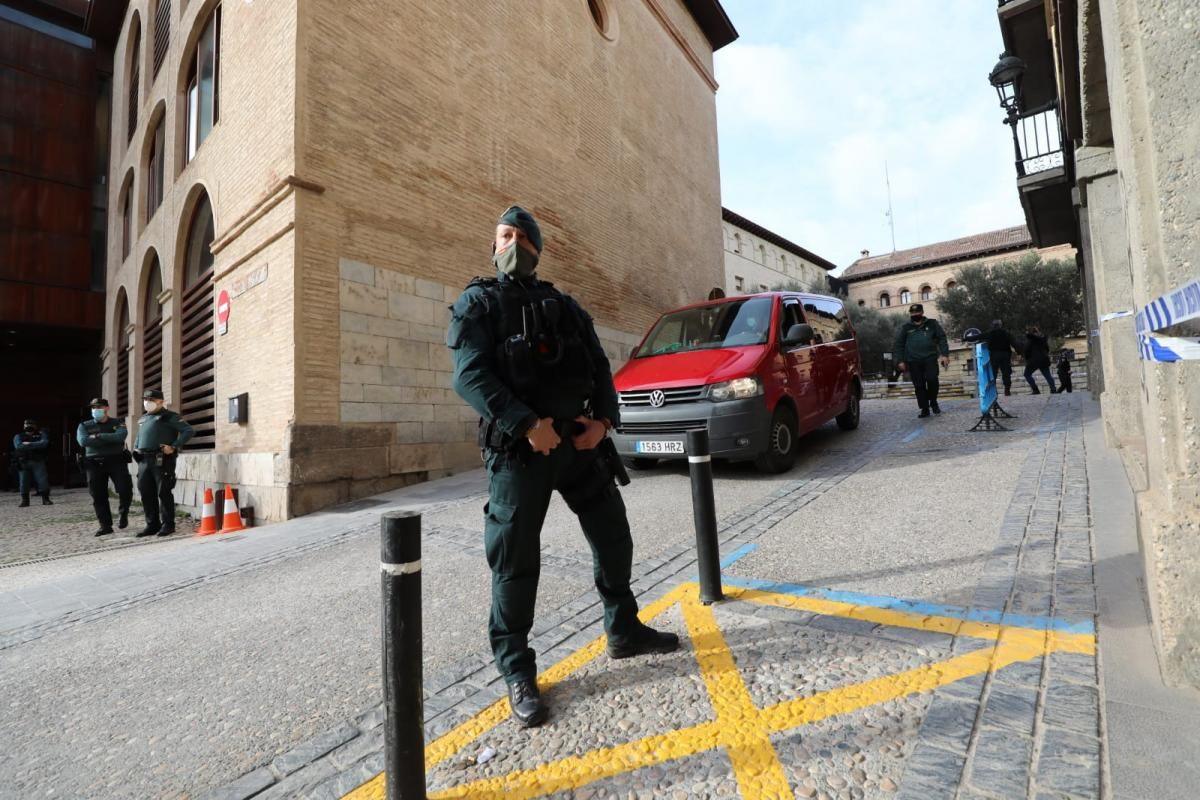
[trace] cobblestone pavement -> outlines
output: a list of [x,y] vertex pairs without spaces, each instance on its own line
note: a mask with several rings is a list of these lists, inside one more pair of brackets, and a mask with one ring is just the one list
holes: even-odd
[[1078,396],[1011,398],[1012,433],[964,434],[974,419],[971,401],[947,401],[942,417],[919,421],[905,402],[864,403],[863,427],[850,435],[827,428],[805,438],[802,458],[792,473],[766,478],[739,467],[717,468],[717,497],[728,600],[707,608],[688,599],[695,573],[686,468],[670,465],[637,476],[625,494],[636,534],[635,589],[655,624],[681,633],[685,646],[675,654],[618,662],[606,658],[586,545],[565,508],[556,500],[543,535],[544,571],[534,643],[552,707],[551,723],[535,731],[514,727],[486,647],[487,573],[479,543],[480,478],[466,476],[442,499],[402,495],[213,542],[202,541],[97,570],[85,593],[49,579],[0,599],[0,797],[55,796],[381,797],[382,742],[378,655],[377,512],[403,503],[424,508],[425,705],[431,797],[553,797],[1082,798],[1101,796],[1101,743],[1093,630],[1095,607],[1082,421],[1094,408]]
[[[135,499],[131,511],[128,528],[103,537],[93,536],[99,525],[86,487],[67,490],[52,490],[53,505],[43,506],[38,497],[33,497],[30,507],[18,508],[19,495],[15,493],[0,495],[0,567],[40,560],[102,552],[146,543],[146,539],[136,540],[133,535],[145,526],[141,503]],[[190,532],[193,526],[187,518],[181,518],[179,531]],[[118,505],[115,495],[109,498],[115,524]],[[156,539],[154,543],[161,543],[163,539]]]

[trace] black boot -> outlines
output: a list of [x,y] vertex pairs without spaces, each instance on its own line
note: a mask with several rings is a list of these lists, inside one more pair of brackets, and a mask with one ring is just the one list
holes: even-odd
[[119,514],[118,527],[119,529],[123,529],[127,528],[128,524],[128,509],[122,509]]
[[157,535],[161,528],[157,525],[152,525],[148,523],[146,528],[136,534],[136,538],[139,538]]
[[922,408],[918,416],[920,418],[926,418],[930,416],[930,411],[926,408]]
[[934,414],[941,414],[941,410],[940,407],[936,401],[931,403],[931,409]]
[[47,491],[41,494],[42,500],[42,505],[53,505],[53,503],[50,499],[50,493],[47,489]]
[[160,537],[172,535],[176,532],[175,526],[165,526],[156,534]]
[[542,700],[538,689],[535,680],[526,678],[518,680],[508,685],[509,700],[513,715],[524,727],[531,727],[539,725],[548,718],[548,708]]
[[113,533],[113,529],[109,527],[102,527],[94,533],[94,536],[98,537],[111,534]]
[[609,636],[607,647],[607,651],[610,657],[616,659],[622,659],[645,654],[663,654],[675,651],[679,645],[679,640],[677,635],[667,632],[661,632],[639,623],[635,633],[626,639],[615,640]]
[[19,503],[19,507],[26,507],[30,506],[30,499],[28,493],[23,493],[21,496],[21,502]]

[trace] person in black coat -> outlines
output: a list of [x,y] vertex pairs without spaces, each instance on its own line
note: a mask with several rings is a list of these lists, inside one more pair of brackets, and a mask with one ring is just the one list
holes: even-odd
[[1024,376],[1031,389],[1031,393],[1036,395],[1041,393],[1033,378],[1034,372],[1040,372],[1045,379],[1051,394],[1056,393],[1057,389],[1050,371],[1050,357],[1047,337],[1042,333],[1037,325],[1028,325],[1026,331],[1026,341],[1024,350],[1025,364]]
[[1059,392],[1072,393],[1071,364],[1069,353],[1065,350],[1061,354],[1060,358],[1057,364],[1057,370],[1059,378]]
[[1011,395],[1011,378],[1012,374],[1011,353],[1019,351],[1010,334],[1003,328],[1002,321],[998,319],[992,321],[992,328],[984,337],[993,369],[993,373],[1001,377],[1006,397]]

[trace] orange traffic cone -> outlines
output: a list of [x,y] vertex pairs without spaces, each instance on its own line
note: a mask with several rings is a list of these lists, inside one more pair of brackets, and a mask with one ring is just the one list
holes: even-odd
[[228,533],[242,530],[246,528],[242,523],[239,509],[235,500],[232,487],[227,484],[225,489],[223,519],[221,530],[222,533]]
[[206,488],[203,502],[200,527],[196,530],[196,535],[201,536],[214,534],[218,532],[214,496],[211,488]]

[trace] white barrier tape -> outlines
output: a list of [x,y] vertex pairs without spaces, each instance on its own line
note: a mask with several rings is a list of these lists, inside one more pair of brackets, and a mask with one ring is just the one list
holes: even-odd
[[1131,310],[1122,310],[1120,311],[1112,312],[1101,316],[1100,321],[1105,322],[1120,318],[1134,316],[1134,312]]
[[1139,352],[1143,360],[1165,363],[1186,360],[1200,360],[1200,338],[1173,337],[1157,335],[1156,332],[1177,324],[1200,318],[1200,279],[1196,279],[1159,297],[1147,304],[1137,313],[1135,326],[1138,337]]
[[415,561],[397,564],[381,562],[380,564],[382,572],[394,576],[419,573],[421,570],[421,559]]
[[711,455],[703,455],[701,456],[689,456],[688,459],[689,463],[706,463],[711,461]]

